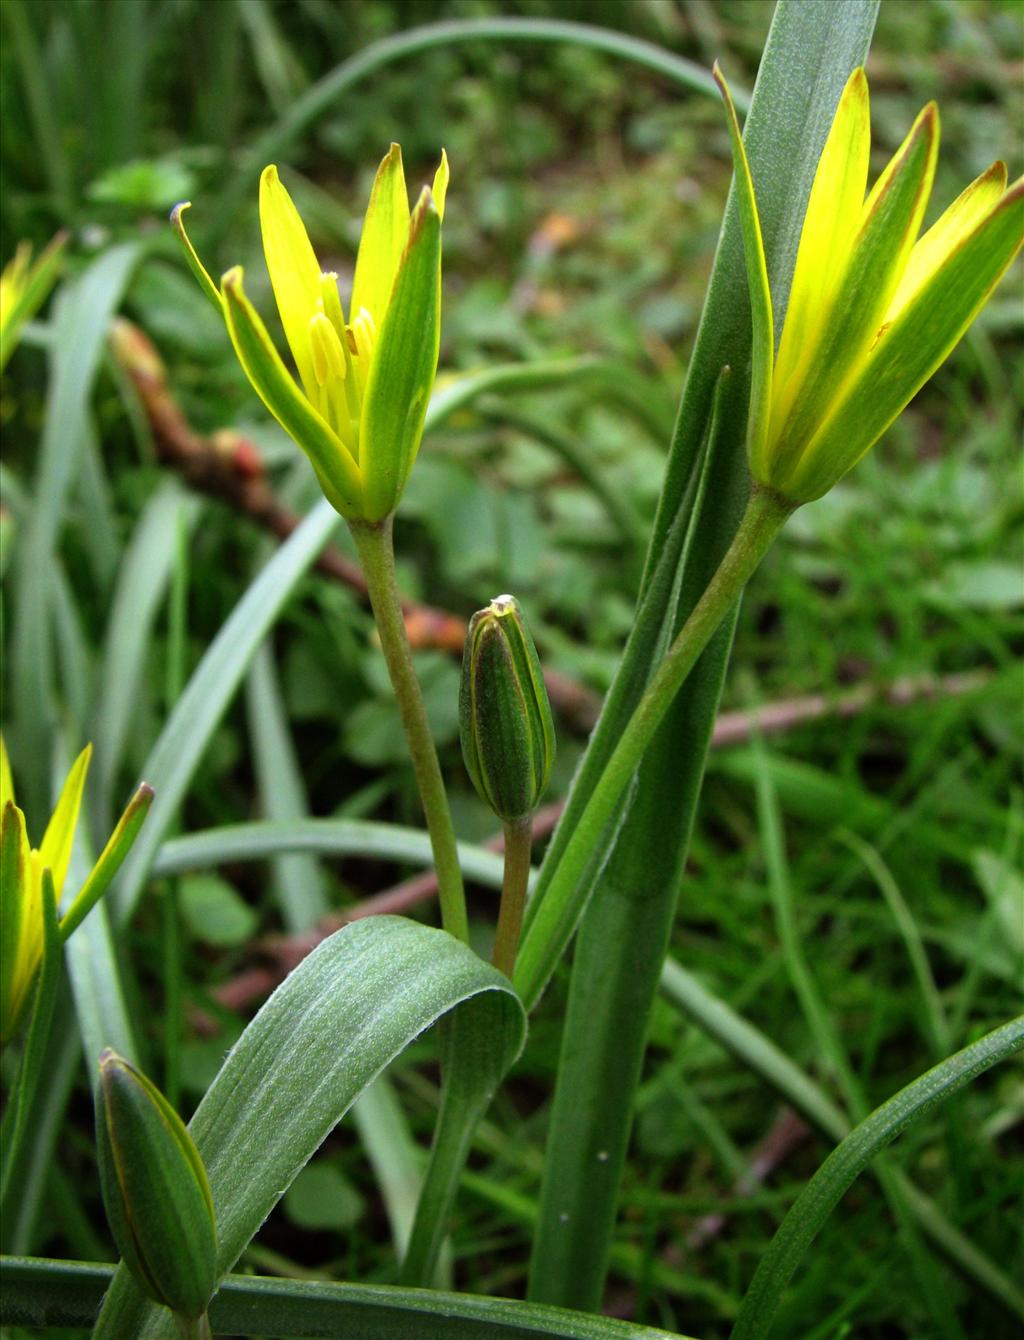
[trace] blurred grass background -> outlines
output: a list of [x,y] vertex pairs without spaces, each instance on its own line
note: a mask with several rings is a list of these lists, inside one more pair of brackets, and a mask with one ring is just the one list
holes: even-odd
[[[859,683],[984,671],[982,688],[800,725],[757,749],[746,743],[713,754],[674,941],[677,956],[834,1092],[834,1079],[795,1003],[767,890],[766,846],[781,827],[798,932],[853,1070],[872,1107],[931,1063],[1019,1010],[1024,934],[1021,645],[1024,634],[1019,459],[1022,312],[1019,265],[956,354],[850,480],[796,516],[745,600],[724,707],[734,710]],[[496,396],[450,422],[426,444],[400,510],[399,563],[406,593],[464,616],[506,588],[527,607],[546,663],[600,695],[628,632],[644,544],[731,174],[725,128],[715,100],[578,46],[477,41],[434,50],[384,68],[319,118],[279,160],[324,263],[350,279],[369,181],[390,140],[401,141],[411,186],[428,179],[443,143],[453,167],[446,228],[443,372],[593,353],[615,361],[622,375],[541,394]],[[303,461],[259,406],[164,224],[169,206],[191,197],[190,228],[212,272],[244,260],[250,293],[267,318],[273,309],[259,249],[255,186],[222,203],[248,148],[345,57],[406,26],[498,13],[580,19],[654,41],[751,87],[772,10],[767,0],[346,0],[49,0],[5,0],[0,58],[3,187],[2,256],[71,228],[70,273],[121,240],[145,243],[122,308],[156,343],[177,401],[201,434],[232,428],[256,443],[279,496],[300,511],[316,496]],[[624,1195],[610,1310],[708,1338],[726,1335],[731,1312],[781,1214],[829,1148],[819,1136],[785,1133],[772,1092],[660,1001]],[[403,740],[365,608],[352,591],[311,575],[277,626],[268,655],[208,749],[181,819],[186,831],[260,816],[279,747],[252,719],[279,700],[312,812],[420,822]],[[884,0],[870,63],[876,168],[897,145],[923,101],[939,99],[944,135],[932,216],[999,154],[1020,174],[1024,24],[1015,0]],[[128,379],[107,356],[91,399],[98,450],[88,454],[60,529],[67,588],[59,633],[70,720],[88,721],[111,593],[132,527],[166,475]],[[559,1033],[561,983],[554,986],[535,1024],[528,1053],[479,1139],[454,1241],[456,1283],[472,1290],[521,1293]],[[905,1139],[897,1157],[975,1243],[1020,1279],[1024,1075],[1005,1066]],[[795,1283],[779,1335],[887,1338],[937,1335],[875,1184],[864,1179],[843,1204]],[[271,542],[229,507],[205,500],[178,541],[175,593],[160,611],[116,793],[126,792],[177,690],[267,554]],[[252,962],[252,941],[283,929],[275,871],[252,865],[180,880],[186,1019],[179,1059],[183,1109],[191,1110],[243,1022],[213,992]],[[363,1153],[346,1125],[299,1180],[249,1256],[254,1269],[389,1279],[386,1226]],[[46,395],[45,326],[35,325],[3,380],[5,556],[18,560]],[[105,1255],[84,1083],[68,1122],[38,1251],[91,1258]],[[461,835],[478,841],[494,829],[463,775],[457,742],[457,662],[428,648],[419,664]],[[165,1078],[166,921],[149,899],[127,945],[153,1076]],[[285,875],[309,890],[309,917],[382,888],[405,872],[380,864],[301,861]],[[1014,1335],[1009,1315],[954,1272],[945,1286],[968,1335]],[[395,1077],[423,1140],[437,1099],[429,1045],[403,1058]],[[773,1130],[775,1166],[762,1190],[735,1195],[737,1173]],[[585,738],[564,721],[551,799],[564,792]],[[473,906],[486,944],[493,903],[477,893]],[[768,778],[779,808],[755,802],[755,781]],[[194,1007],[220,1023],[212,1037],[194,1027]],[[922,948],[937,991],[919,973]]]

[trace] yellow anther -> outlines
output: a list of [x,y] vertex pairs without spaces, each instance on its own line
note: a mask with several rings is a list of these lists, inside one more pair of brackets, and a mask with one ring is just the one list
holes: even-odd
[[324,313],[317,311],[309,322],[309,337],[314,373],[320,387],[326,386],[331,380],[344,380],[346,373],[346,361],[339,337],[333,325]]
[[344,334],[345,325],[338,286],[338,276],[336,272],[323,272],[320,277],[321,291],[319,305],[340,337]]
[[368,364],[376,339],[376,327],[372,315],[365,307],[361,307],[358,316],[347,328],[349,347],[357,356],[364,360],[364,367]]

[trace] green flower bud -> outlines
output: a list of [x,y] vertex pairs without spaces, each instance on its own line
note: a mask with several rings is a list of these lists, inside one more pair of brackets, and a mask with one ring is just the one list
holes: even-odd
[[203,1315],[217,1282],[215,1219],[211,1194],[203,1162],[184,1124],[155,1086],[132,1065],[108,1048],[100,1056],[100,1085],[97,1100],[97,1152],[102,1193],[111,1232],[124,1261],[141,1289],[150,1297],[186,1319],[194,1321]]
[[462,748],[467,769],[479,794],[500,818],[507,821],[523,818],[535,809],[549,778],[555,750],[554,727],[538,655],[517,601],[511,595],[501,595],[471,618],[465,644],[460,691],[460,725]]

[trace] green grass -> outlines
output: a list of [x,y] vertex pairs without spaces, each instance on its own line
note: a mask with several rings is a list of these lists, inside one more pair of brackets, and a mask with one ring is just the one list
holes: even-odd
[[[711,757],[671,952],[813,1077],[848,1114],[875,1107],[949,1051],[963,1047],[1019,1010],[1024,822],[1019,659],[1023,638],[1017,420],[1024,392],[1018,269],[955,356],[866,462],[827,499],[797,514],[745,598],[723,707],[733,709],[873,680],[990,669],[989,685],[970,694],[803,724],[756,750],[742,745]],[[208,498],[179,509],[130,389],[108,359],[86,367],[91,326],[124,277],[124,309],[160,347],[174,395],[200,432],[237,428],[259,444],[276,490],[297,511],[316,496],[304,464],[257,404],[161,221],[168,206],[191,194],[197,242],[216,228],[215,268],[244,260],[254,302],[270,312],[251,192],[236,213],[217,216],[228,168],[333,64],[402,24],[496,12],[604,22],[706,64],[720,54],[731,79],[750,87],[771,12],[768,4],[389,3],[181,6],[160,0],[31,6],[8,0],[0,58],[6,200],[0,254],[72,227],[70,274],[96,287],[47,379],[47,321],[32,328],[3,375],[4,505],[15,534],[6,590],[5,720],[27,795],[47,790],[49,730],[20,715],[44,687],[31,670],[48,600],[58,608],[57,701],[47,709],[71,746],[98,741],[95,837],[126,796],[167,719],[167,684],[193,671],[269,552],[256,527]],[[586,387],[500,394],[454,416],[428,441],[398,515],[399,578],[406,593],[465,615],[505,588],[521,599],[548,664],[603,693],[629,627],[638,573],[622,531],[652,522],[669,435],[730,177],[726,130],[715,102],[588,50],[472,44],[391,66],[325,114],[282,162],[323,255],[346,272],[373,164],[396,137],[417,182],[445,142],[454,167],[446,228],[443,369],[596,353],[627,368],[628,399]],[[732,1188],[784,1105],[772,1089],[661,998],[656,1004],[606,1298],[608,1311],[710,1340],[724,1337],[768,1239],[833,1142],[809,1131],[749,1198]],[[233,698],[183,795],[166,794],[180,832],[298,813],[420,824],[405,748],[366,610],[352,593],[312,573],[300,579],[243,694]],[[214,998],[217,987],[257,963],[249,944],[386,887],[413,869],[392,860],[288,857],[180,876],[183,1036],[169,1039],[163,1013],[179,988],[161,899],[147,896],[116,941],[142,1054],[156,1077],[170,1064],[190,1114],[243,1022]],[[938,98],[945,126],[935,204],[944,206],[995,152],[1019,153],[1021,29],[1013,3],[886,0],[868,68],[881,149],[892,151],[922,101]],[[480,1129],[461,1196],[449,1267],[458,1289],[522,1296],[567,982],[563,971],[532,1023],[527,1052]],[[877,1340],[945,1335],[910,1263],[923,1252],[872,1179],[860,1179],[832,1217],[787,1293],[777,1335]],[[1021,1279],[1021,1070],[999,1068],[908,1132],[889,1155],[981,1252]],[[252,1268],[370,1282],[396,1278],[387,1214],[356,1127],[346,1121],[315,1158],[352,1192],[315,1228],[293,1195],[268,1220],[251,1255]],[[105,1254],[84,1069],[76,1072],[43,1211],[24,1249],[96,1260]],[[479,841],[495,827],[466,782],[457,748],[457,663],[429,649],[417,657],[461,839]],[[947,1310],[969,1335],[1013,1336],[1017,1324],[991,1294],[937,1258]],[[439,1101],[429,1039],[396,1062],[391,1079],[423,1148]],[[802,961],[832,1049],[831,1063],[793,986],[794,951]],[[551,799],[564,793],[584,740],[563,724]],[[495,916],[494,894],[473,885],[470,910],[483,945]],[[129,276],[111,247],[141,239],[146,252]],[[699,1246],[687,1245],[695,1223],[719,1211],[725,1224]],[[778,933],[781,846],[793,939]],[[213,906],[226,918],[219,939],[190,907]],[[95,515],[109,501],[108,549],[97,548]],[[67,488],[45,462],[69,451]],[[178,526],[188,527],[187,568],[176,560]],[[591,478],[572,467],[571,444],[584,448]],[[271,805],[268,777],[290,779]],[[54,490],[33,498],[42,469]],[[61,304],[58,332],[77,318]]]

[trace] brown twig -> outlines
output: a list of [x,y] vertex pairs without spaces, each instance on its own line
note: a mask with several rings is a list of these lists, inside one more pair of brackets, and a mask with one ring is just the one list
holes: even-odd
[[[811,1128],[792,1108],[783,1107],[772,1126],[752,1152],[748,1166],[734,1184],[731,1192],[735,1198],[747,1198],[756,1192],[783,1161],[811,1135]],[[699,1249],[722,1232],[727,1225],[728,1216],[720,1211],[703,1216],[696,1222],[687,1237],[687,1245],[693,1249]]]
[[[194,430],[170,393],[165,367],[154,345],[140,328],[123,318],[114,323],[111,338],[113,354],[135,388],[151,429],[160,461],[181,475],[190,488],[224,502],[282,540],[290,536],[301,520],[279,502],[267,479],[259,450],[249,439],[229,429],[204,437]],[[434,649],[460,656],[467,622],[449,611],[410,600],[402,600],[409,643],[415,649]],[[597,720],[601,700],[589,689],[557,671],[544,670],[551,703],[570,726],[585,734]],[[321,573],[367,598],[366,583],[360,566],[335,547],[326,546],[315,564]]]
[[[929,676],[901,679],[887,686],[860,685],[833,698],[822,694],[782,701],[746,712],[723,713],[717,720],[712,737],[712,748],[734,745],[750,739],[756,729],[774,735],[828,715],[849,717],[880,701],[901,707],[918,701],[963,695],[983,687],[992,678],[986,670],[938,678]],[[254,948],[269,958],[272,966],[239,974],[217,989],[215,998],[224,1006],[240,1011],[267,993],[325,938],[349,922],[372,915],[403,913],[435,896],[437,889],[436,874],[428,870],[322,919],[316,928],[300,935],[267,937]],[[534,817],[533,836],[536,841],[552,833],[562,809],[562,801],[538,810]],[[501,852],[504,838],[499,832],[483,843],[488,849]]]

